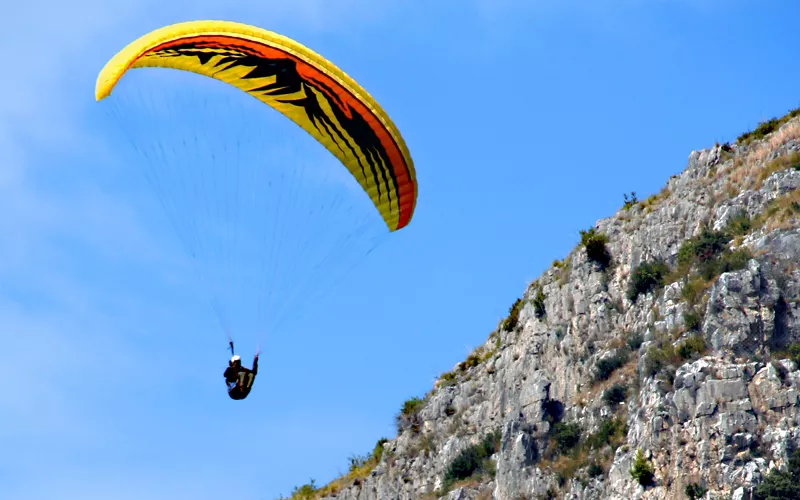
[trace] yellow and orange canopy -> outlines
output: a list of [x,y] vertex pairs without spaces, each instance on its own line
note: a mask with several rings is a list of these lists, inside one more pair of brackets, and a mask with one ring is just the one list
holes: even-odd
[[402,137],[388,116],[367,92],[345,73],[324,58],[291,39],[256,27],[225,21],[191,21],[160,28],[134,41],[114,56],[105,66],[97,78],[95,96],[98,101],[108,96],[118,81],[129,68],[160,67],[183,70],[215,78],[238,88],[280,112],[305,130],[341,161],[369,196],[391,231],[403,228],[410,222],[416,205],[417,185],[413,163]]

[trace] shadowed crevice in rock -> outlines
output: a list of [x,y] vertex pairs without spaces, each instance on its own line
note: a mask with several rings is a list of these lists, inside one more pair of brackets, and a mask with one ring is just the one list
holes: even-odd
[[788,324],[788,305],[783,296],[780,296],[776,302],[773,310],[774,314],[774,320],[773,333],[770,347],[774,349],[781,349],[787,346],[790,340]]

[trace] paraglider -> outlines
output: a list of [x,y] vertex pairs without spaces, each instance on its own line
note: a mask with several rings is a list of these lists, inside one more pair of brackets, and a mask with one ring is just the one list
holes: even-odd
[[252,388],[253,383],[258,371],[258,366],[259,352],[257,351],[253,360],[252,370],[242,366],[240,357],[234,353],[233,342],[230,342],[230,347],[233,354],[228,366],[223,374],[228,390],[229,397],[234,400],[242,400],[248,396]]
[[[170,68],[222,81],[276,110],[311,136],[343,165],[370,201],[372,211],[359,209],[353,190],[336,191],[329,179],[337,175],[316,166],[305,170],[288,161],[267,165],[263,149],[274,144],[279,131],[273,129],[250,142],[256,149],[251,160],[243,152],[247,133],[254,133],[267,117],[260,114],[247,115],[252,122],[207,117],[196,101],[174,116],[185,114],[192,125],[206,117],[216,129],[206,140],[180,135],[180,130],[170,124],[159,129],[157,121],[173,112],[174,105],[144,101],[124,111],[111,107],[148,170],[147,174],[190,258],[197,262],[202,281],[212,287],[214,311],[230,340],[230,316],[241,317],[246,300],[235,298],[228,309],[220,305],[230,294],[241,293],[253,296],[250,308],[259,317],[241,329],[266,330],[265,320],[280,322],[291,304],[305,305],[311,302],[303,292],[313,284],[316,291],[324,289],[323,274],[351,269],[346,257],[363,258],[376,244],[365,227],[376,211],[389,233],[404,228],[411,221],[417,201],[417,182],[413,162],[402,136],[386,113],[362,87],[331,62],[290,38],[254,26],[224,21],[190,21],[159,28],[130,43],[110,59],[96,78],[95,95],[97,102],[108,97],[131,68]],[[231,398],[240,400],[248,395],[257,371],[258,353],[251,369],[243,368],[239,356],[232,357],[224,374]],[[307,206],[301,202],[306,189],[316,181],[321,191],[309,193]],[[176,93],[181,99],[192,92],[194,83],[181,85]],[[149,113],[139,128],[128,123],[144,112]],[[342,231],[335,223],[349,217]],[[215,96],[202,105],[218,104]],[[211,163],[206,172],[202,163]]]

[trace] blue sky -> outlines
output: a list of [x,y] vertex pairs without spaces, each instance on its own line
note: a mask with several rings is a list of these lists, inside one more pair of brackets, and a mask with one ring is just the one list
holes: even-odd
[[[271,499],[314,477],[320,485],[346,469],[348,455],[369,451],[380,436],[394,437],[393,417],[405,399],[428,391],[435,378],[480,345],[527,283],[576,245],[579,230],[614,212],[630,190],[645,198],[684,168],[689,151],[731,140],[760,121],[800,105],[795,40],[800,5],[791,0],[754,3],[742,1],[570,1],[462,0],[423,1],[313,0],[244,2],[172,1],[31,0],[4,4],[0,44],[5,60],[0,90],[0,330],[4,344],[0,352],[0,499],[220,499],[233,489],[240,498]],[[284,338],[276,334],[263,348],[262,372],[252,396],[239,404],[227,399],[220,376],[226,361],[224,341],[168,224],[147,187],[116,155],[92,94],[96,73],[115,51],[147,31],[174,21],[216,17],[250,23],[291,36],[328,57],[359,81],[383,105],[403,133],[415,160],[420,188],[416,216],[409,227],[393,235],[332,293],[313,305]],[[374,288],[375,277],[393,285]]]

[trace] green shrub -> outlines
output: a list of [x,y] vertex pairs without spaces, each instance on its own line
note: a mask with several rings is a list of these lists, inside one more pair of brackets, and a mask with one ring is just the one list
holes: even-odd
[[309,483],[303,485],[299,487],[295,487],[291,494],[291,500],[310,500],[314,498],[316,493],[318,489],[315,484],[315,479],[310,479]]
[[601,359],[596,363],[595,372],[595,381],[600,381],[608,379],[612,375],[614,371],[621,367],[627,360],[627,358],[623,353],[618,352],[612,356]]
[[706,493],[708,489],[704,488],[697,483],[691,483],[685,486],[685,493],[690,500],[696,500],[702,498]]
[[704,339],[699,335],[695,335],[681,342],[676,346],[669,342],[665,342],[659,347],[651,347],[647,352],[644,359],[642,373],[643,377],[652,376],[664,376],[663,379],[671,383],[674,381],[675,367],[686,359],[693,357],[695,353],[702,354],[706,351],[706,345]]
[[719,260],[713,260],[700,264],[698,270],[699,274],[703,279],[707,281],[711,281],[721,274],[721,264]]
[[788,466],[786,471],[781,471],[776,468],[772,469],[764,478],[762,482],[753,492],[753,500],[772,500],[795,499],[800,498],[800,450],[794,450],[789,461]]
[[660,347],[650,347],[645,356],[643,367],[644,376],[653,376],[659,373],[664,368],[674,363],[677,357],[677,354],[674,347],[671,343],[666,343]]
[[455,372],[450,371],[450,372],[443,373],[440,377],[441,383],[440,387],[446,387],[456,385],[457,381],[457,376]]
[[654,468],[650,462],[645,457],[641,450],[639,449],[634,459],[633,466],[629,471],[632,478],[638,481],[640,485],[647,487],[653,482],[654,474]]
[[714,259],[699,264],[699,272],[701,277],[707,281],[711,281],[723,273],[737,271],[746,267],[747,263],[753,256],[747,248],[741,248],[732,252],[728,250],[723,251]]
[[610,444],[614,449],[623,442],[627,433],[627,426],[623,418],[606,418],[601,423],[597,431],[589,435],[586,439],[586,446],[590,449],[601,449]]
[[605,269],[611,264],[611,256],[606,246],[608,240],[606,235],[597,232],[595,228],[591,228],[586,231],[580,230],[581,240],[581,244],[585,249],[589,260],[597,264],[601,270]]
[[[708,226],[704,226],[698,235],[684,242],[678,251],[678,264],[682,272],[687,272],[697,265],[699,274],[707,280],[711,280],[722,272],[726,272],[725,267],[730,267],[726,262],[732,258],[728,249],[728,244],[732,238],[732,234],[750,229],[749,223],[739,218],[735,218],[725,231],[714,231]],[[736,261],[734,266],[739,264],[737,258],[741,260],[741,255],[737,255],[731,262]],[[693,291],[690,287],[685,293],[690,293]]]
[[638,332],[630,333],[626,338],[626,343],[629,348],[633,351],[639,350],[644,341],[644,338],[642,334]]
[[677,258],[677,262],[679,266],[687,267],[691,266],[694,262],[694,242],[691,238],[690,240],[684,241],[678,251]]
[[504,320],[501,326],[502,329],[509,332],[515,329],[518,323],[520,311],[523,305],[521,299],[517,299],[512,305],[509,309],[509,313],[508,317]]
[[687,311],[683,316],[683,320],[685,328],[689,331],[695,331],[699,330],[702,322],[702,318],[700,314],[693,308]]
[[725,232],[712,230],[709,226],[705,226],[697,236],[693,239],[692,246],[693,253],[696,260],[701,263],[711,261],[726,249],[728,244],[731,240],[731,236]]
[[621,403],[625,401],[627,397],[627,387],[619,383],[615,383],[609,388],[604,392],[603,398],[606,404],[610,406],[615,405]]
[[469,354],[465,361],[459,363],[458,367],[461,372],[463,372],[469,369],[479,365],[481,362],[481,358],[480,353],[474,352]]
[[614,450],[624,442],[627,432],[627,427],[623,419],[604,419],[596,432],[591,434],[582,442],[582,432],[578,423],[562,424],[556,424],[551,429],[551,442],[544,456],[545,460],[552,462],[549,468],[553,469],[559,479],[559,484],[563,485],[567,479],[574,477],[576,471],[586,468],[589,477],[597,477],[604,473],[603,463],[611,456],[604,451],[608,445]]
[[747,264],[753,257],[749,249],[745,248],[740,248],[732,252],[727,252],[722,255],[721,262],[721,272],[731,272],[740,270],[745,268]]
[[424,405],[424,400],[417,397],[414,397],[404,402],[401,412],[402,415],[409,415],[417,413],[421,410]]
[[534,308],[534,312],[536,317],[540,319],[545,316],[546,312],[545,307],[545,295],[540,287],[532,300],[532,304]]
[[495,470],[494,465],[490,457],[499,449],[501,433],[497,432],[493,432],[485,436],[479,443],[466,447],[458,454],[448,466],[445,472],[443,489],[447,491],[452,484],[458,481],[472,477],[477,474],[486,474],[493,475]]
[[694,335],[681,342],[678,346],[677,352],[681,359],[685,360],[691,358],[695,353],[700,354],[704,353],[706,349],[706,344],[704,338],[699,335]]
[[669,272],[669,268],[663,260],[659,259],[655,259],[652,261],[646,261],[642,263],[634,270],[627,295],[629,300],[635,302],[639,295],[647,294],[664,286],[664,278]]
[[598,477],[604,474],[604,470],[603,467],[595,462],[591,462],[587,470],[587,473],[590,478]]
[[387,438],[380,438],[376,443],[372,453],[372,458],[379,462],[383,456],[385,444],[389,441]]
[[682,298],[686,300],[691,306],[696,305],[707,286],[707,282],[702,278],[700,276],[689,278],[682,288],[681,291]]
[[753,226],[752,221],[745,210],[741,210],[729,220],[726,229],[727,233],[734,236],[743,236],[749,233]]
[[578,423],[566,423],[560,422],[553,426],[552,436],[555,441],[557,450],[561,454],[565,454],[577,446],[580,440],[581,434],[581,429]]

